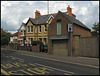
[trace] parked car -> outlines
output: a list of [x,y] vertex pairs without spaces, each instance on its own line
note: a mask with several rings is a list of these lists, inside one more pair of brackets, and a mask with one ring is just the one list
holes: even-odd
[[42,52],[43,52],[47,53],[48,51],[48,46],[49,45],[45,44],[42,46],[41,47]]

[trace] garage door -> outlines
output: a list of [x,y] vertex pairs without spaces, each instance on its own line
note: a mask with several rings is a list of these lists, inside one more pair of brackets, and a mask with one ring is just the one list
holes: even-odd
[[54,40],[52,41],[53,43],[53,54],[61,55],[68,56],[68,46],[67,45],[68,41],[66,40]]

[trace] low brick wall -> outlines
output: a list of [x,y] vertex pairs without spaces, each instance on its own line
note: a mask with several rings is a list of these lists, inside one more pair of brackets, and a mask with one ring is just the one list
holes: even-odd
[[12,49],[16,49],[14,46],[6,45],[4,46],[3,47],[3,48]]
[[38,44],[39,45],[29,46],[18,46],[18,50],[30,51],[35,52],[40,52],[40,45]]
[[40,52],[40,45],[38,43],[37,45],[31,46],[33,52]]
[[28,46],[18,46],[18,50],[23,50],[28,51]]

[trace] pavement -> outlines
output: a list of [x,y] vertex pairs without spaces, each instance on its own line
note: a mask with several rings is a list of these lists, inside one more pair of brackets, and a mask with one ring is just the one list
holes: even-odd
[[66,62],[78,64],[79,62],[80,66],[82,64],[88,66],[86,65],[91,65],[95,67],[95,66],[99,67],[99,58],[95,58],[85,57],[69,57],[61,56],[52,54],[44,53],[40,53],[42,52],[38,53],[30,51],[25,51],[27,50],[23,51],[25,50],[15,50],[11,49],[1,48],[2,49],[10,50],[18,52],[22,52],[24,54],[28,54],[41,57],[43,58],[47,58],[56,59],[59,61],[60,59],[63,63],[63,61],[68,61]]

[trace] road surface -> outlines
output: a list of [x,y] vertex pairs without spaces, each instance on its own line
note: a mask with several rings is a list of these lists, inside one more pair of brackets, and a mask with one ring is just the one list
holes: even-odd
[[10,50],[1,50],[1,75],[99,75],[99,68],[95,67],[92,67],[81,65],[70,63],[58,61],[53,59],[45,58],[40,56],[32,55],[25,53],[18,52]]

